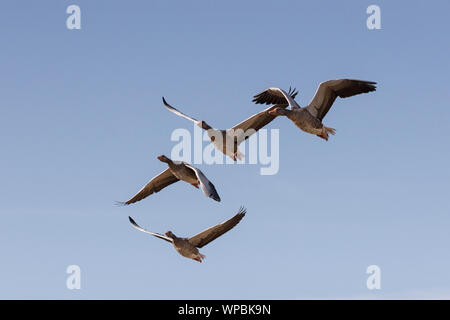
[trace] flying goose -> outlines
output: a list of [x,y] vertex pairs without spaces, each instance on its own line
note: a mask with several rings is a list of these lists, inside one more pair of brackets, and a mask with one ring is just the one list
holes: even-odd
[[171,231],[166,232],[165,235],[151,232],[141,227],[130,217],[129,218],[130,223],[138,230],[149,234],[172,243],[177,252],[183,256],[200,262],[206,257],[199,252],[198,248],[201,248],[227,232],[239,223],[241,219],[245,216],[246,210],[245,208],[241,207],[239,211],[235,216],[224,222],[209,228],[190,238],[183,238],[175,236]]
[[301,108],[292,97],[283,90],[279,88],[269,88],[254,96],[253,102],[260,104],[279,104],[288,103],[291,109],[281,108],[275,108],[269,111],[270,114],[280,116],[286,116],[298,127],[304,131],[317,136],[328,141],[328,134],[335,135],[335,129],[324,126],[322,120],[330,109],[333,103],[337,97],[345,98],[364,93],[371,92],[376,90],[376,82],[347,79],[341,79],[337,80],[332,80],[321,82],[312,100],[308,106]]
[[180,180],[187,182],[197,188],[200,186],[205,195],[219,202],[221,200],[214,186],[200,170],[185,162],[173,161],[164,155],[162,155],[157,157],[157,159],[168,164],[168,168],[164,171],[150,180],[140,191],[129,200],[125,202],[119,202],[119,204],[128,205],[134,203],[143,199],[154,193],[158,192],[168,186]]
[[[277,116],[270,113],[269,112],[277,108],[282,109],[286,108],[288,105],[286,101],[271,107],[252,116],[231,128],[232,129],[221,130],[213,128],[203,120],[198,120],[185,114],[168,104],[163,96],[163,102],[167,109],[176,114],[193,122],[202,129],[206,130],[209,137],[214,146],[220,151],[235,161],[237,157],[240,161],[244,156],[238,149],[239,145],[257,131],[272,121]],[[289,90],[290,97],[295,98],[298,92],[294,90]]]

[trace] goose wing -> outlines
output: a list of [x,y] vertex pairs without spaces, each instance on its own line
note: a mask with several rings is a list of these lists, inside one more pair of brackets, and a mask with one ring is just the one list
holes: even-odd
[[217,192],[214,185],[210,182],[202,172],[197,168],[185,163],[185,166],[189,168],[194,171],[200,183],[200,186],[203,192],[206,196],[211,198],[219,202],[221,201],[220,197]]
[[147,233],[159,238],[167,241],[171,243],[174,241],[170,238],[163,235],[157,233],[151,232],[145,229],[140,226],[130,217],[129,216],[129,220],[133,227],[140,231]]
[[[239,143],[247,139],[254,133],[268,124],[278,116],[276,116],[269,114],[269,110],[270,111],[276,108],[286,108],[289,104],[277,104],[266,109],[258,113],[253,115],[247,119],[236,125],[231,129],[236,130],[242,130],[244,135],[240,140],[239,138]],[[245,134],[248,129],[252,129],[255,130],[247,135]]]
[[312,115],[321,120],[323,119],[330,109],[337,97],[345,98],[364,93],[371,92],[376,90],[376,82],[358,80],[348,79],[341,79],[337,80],[331,80],[320,83],[320,84],[311,102],[306,108]]
[[294,108],[299,108],[299,105],[295,102],[295,98],[298,93],[295,88],[289,90],[287,94],[283,89],[277,88],[269,88],[254,96],[253,102],[257,104],[289,104],[292,110]]
[[179,179],[175,177],[172,173],[169,168],[164,171],[152,179],[135,195],[132,198],[125,202],[119,203],[123,205],[128,205],[134,203],[143,199],[154,193],[158,192],[169,185],[179,181]]
[[187,115],[183,113],[177,109],[173,107],[169,104],[167,102],[163,96],[163,102],[167,109],[179,116],[180,116],[193,122],[198,125],[200,122],[200,121]]
[[246,209],[243,207],[241,207],[236,215],[230,219],[224,222],[212,227],[207,229],[196,235],[188,239],[191,244],[199,248],[201,248],[222,235],[230,230],[239,223],[246,213]]

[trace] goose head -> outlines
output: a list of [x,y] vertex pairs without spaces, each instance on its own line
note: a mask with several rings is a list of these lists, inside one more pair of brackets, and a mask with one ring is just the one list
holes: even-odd
[[166,236],[172,239],[176,237],[171,231],[167,231],[165,234]]
[[290,111],[283,108],[278,107],[268,112],[270,114],[274,116],[286,116],[288,113]]
[[198,125],[200,127],[205,130],[208,130],[213,128],[204,121],[203,120],[199,122]]
[[172,161],[169,159],[169,158],[164,155],[161,155],[156,158],[162,162],[169,163]]

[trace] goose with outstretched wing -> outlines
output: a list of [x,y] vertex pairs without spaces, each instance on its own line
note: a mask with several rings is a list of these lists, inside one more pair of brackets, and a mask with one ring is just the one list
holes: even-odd
[[148,231],[140,226],[129,216],[129,220],[133,227],[141,231],[172,243],[177,252],[183,256],[200,262],[205,258],[205,255],[201,254],[198,249],[203,247],[227,232],[237,225],[246,214],[246,209],[242,206],[236,215],[230,219],[224,222],[209,228],[190,238],[184,238],[178,237],[170,231],[166,232],[165,235]]
[[219,202],[221,200],[214,186],[199,169],[194,167],[191,165],[183,162],[174,161],[163,155],[157,157],[160,161],[165,163],[169,166],[167,169],[149,181],[139,192],[126,202],[120,202],[117,204],[128,205],[137,202],[155,193],[176,182],[181,180],[189,183],[199,189],[199,185],[205,195]]
[[[213,128],[203,120],[198,120],[183,113],[169,104],[167,102],[163,96],[163,102],[167,109],[177,115],[191,121],[202,129],[206,130],[209,137],[216,149],[217,149],[235,161],[243,159],[243,154],[238,149],[239,145],[253,134],[276,118],[276,115],[269,113],[276,108],[282,109],[286,108],[289,104],[285,101],[270,107],[252,116],[231,128],[224,130],[215,129]],[[290,89],[288,94],[293,100],[298,92]]]
[[317,136],[328,141],[329,134],[335,134],[335,129],[324,126],[322,122],[323,119],[330,109],[337,97],[345,98],[364,93],[372,92],[376,90],[376,82],[348,79],[339,79],[321,82],[312,100],[308,106],[302,108],[297,103],[292,96],[288,94],[283,90],[279,88],[269,88],[254,96],[253,102],[260,104],[278,104],[289,103],[290,109],[276,107],[268,112],[275,116],[286,116],[298,127],[304,131]]

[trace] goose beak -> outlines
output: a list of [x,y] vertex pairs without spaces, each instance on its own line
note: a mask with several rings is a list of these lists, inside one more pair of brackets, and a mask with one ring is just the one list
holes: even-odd
[[163,157],[162,156],[158,156],[157,159],[161,161],[162,161]]

